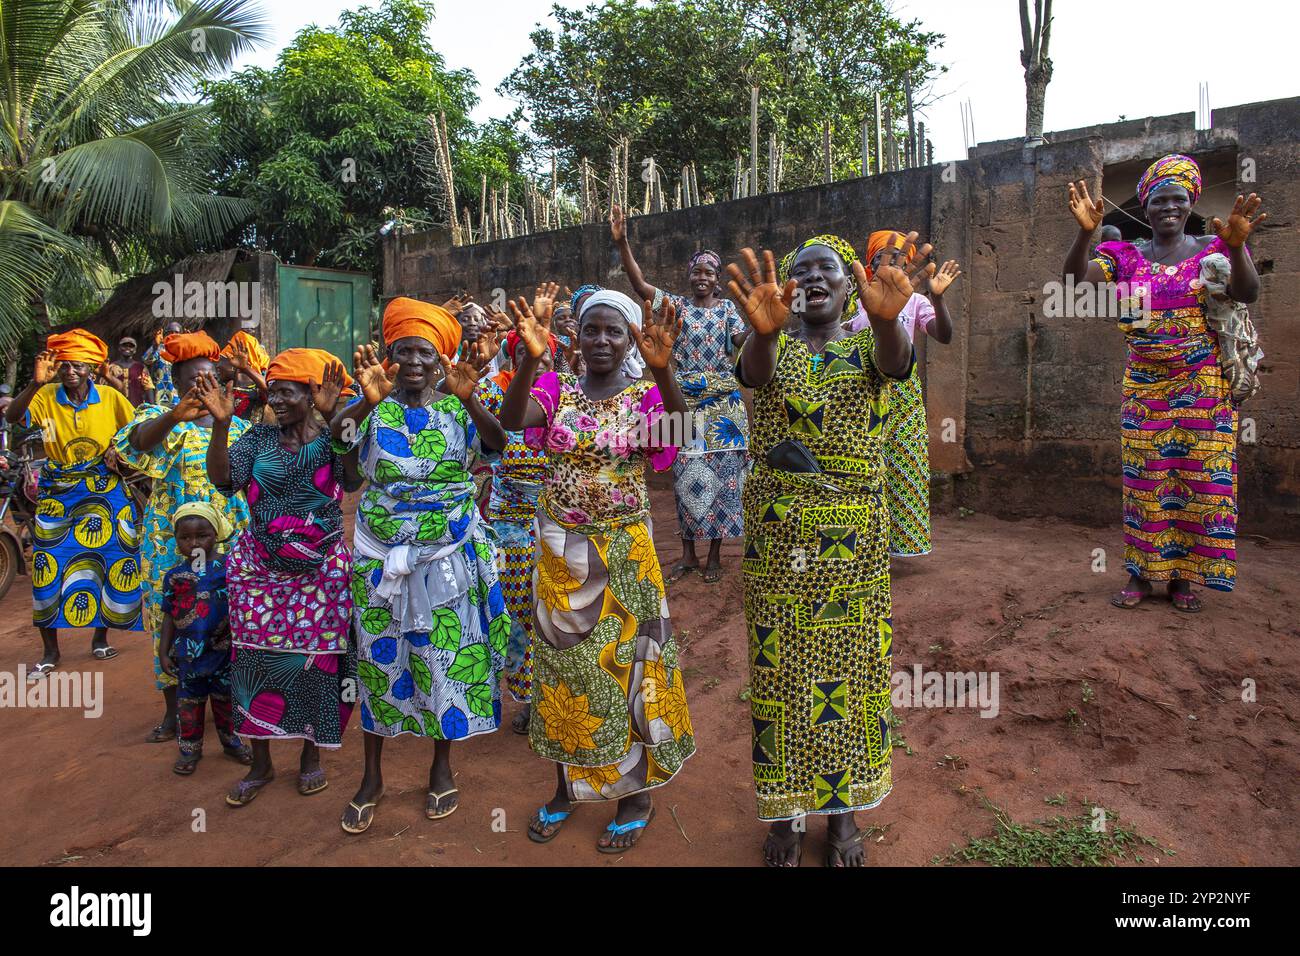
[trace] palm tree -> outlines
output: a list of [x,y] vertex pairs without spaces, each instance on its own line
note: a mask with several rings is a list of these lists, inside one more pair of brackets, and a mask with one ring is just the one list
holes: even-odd
[[123,262],[166,261],[221,239],[253,214],[250,202],[211,194],[209,170],[214,169],[208,107],[194,98],[195,83],[224,73],[240,55],[267,39],[267,25],[255,0],[0,0],[0,353],[7,352],[36,319],[46,320],[50,290],[59,282],[91,283],[96,272],[121,272]]

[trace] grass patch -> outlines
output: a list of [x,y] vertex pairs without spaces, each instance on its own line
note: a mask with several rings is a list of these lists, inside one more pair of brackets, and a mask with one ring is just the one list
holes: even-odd
[[992,813],[996,823],[995,831],[991,836],[973,839],[964,847],[955,847],[948,856],[932,858],[931,864],[944,865],[977,862],[993,866],[1106,866],[1121,862],[1144,862],[1143,853],[1173,856],[1175,851],[1160,846],[1156,840],[1138,833],[1133,827],[1122,825],[1119,817],[1099,807],[1083,802],[1083,811],[1074,816],[1058,816],[1029,825],[1019,824],[986,798],[982,798],[984,806]]

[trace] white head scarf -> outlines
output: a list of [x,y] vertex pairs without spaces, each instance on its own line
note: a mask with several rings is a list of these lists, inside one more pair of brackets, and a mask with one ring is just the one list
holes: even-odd
[[[601,290],[592,294],[583,302],[578,315],[579,328],[585,312],[594,306],[601,305],[612,307],[622,315],[629,324],[639,330],[642,326],[642,307],[626,294],[612,290]],[[641,379],[645,366],[633,338],[630,342],[622,367],[625,374],[634,379]]]

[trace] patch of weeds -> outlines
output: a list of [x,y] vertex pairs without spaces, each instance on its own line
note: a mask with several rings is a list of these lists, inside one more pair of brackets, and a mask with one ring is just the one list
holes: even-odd
[[1078,712],[1072,707],[1067,711],[1066,718],[1067,723],[1073,730],[1078,731],[1087,726],[1086,721],[1083,720]]
[[902,749],[907,756],[914,756],[914,751],[897,730],[904,725],[904,719],[899,716],[896,712],[891,711],[889,722],[891,747],[898,749]]
[[713,689],[720,685],[721,682],[720,678],[711,676],[705,679],[702,683],[706,689]]
[[944,648],[942,644],[931,644],[929,647],[929,652],[934,653],[942,652]]
[[738,700],[743,701],[749,701],[751,694],[751,687],[747,685],[738,693]]
[[1095,696],[1092,686],[1085,680],[1081,682],[1082,703],[1086,704],[1091,703]]
[[973,515],[976,513],[974,510],[964,507],[959,506],[957,510],[959,518],[963,519]]
[[1067,799],[1063,793],[1060,793],[1053,796],[1045,798],[1044,802],[1049,805],[1060,806],[1066,804]]
[[967,768],[967,764],[963,757],[945,754],[937,766],[944,767],[954,770],[962,770]]
[[1015,822],[1002,810],[984,798],[983,805],[993,814],[996,824],[994,833],[987,837],[972,839],[966,847],[955,848],[945,857],[934,857],[931,862],[938,865],[978,862],[993,866],[1108,866],[1120,862],[1143,862],[1141,852],[1150,847],[1171,857],[1176,854],[1172,849],[1161,847],[1157,841],[1141,834],[1134,827],[1121,825],[1118,816],[1084,802],[1082,812],[1073,816],[1058,816],[1026,825]]

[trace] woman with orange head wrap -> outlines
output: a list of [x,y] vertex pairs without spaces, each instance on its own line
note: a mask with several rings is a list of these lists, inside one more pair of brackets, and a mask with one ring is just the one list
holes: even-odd
[[232,381],[236,384],[233,392],[236,416],[249,421],[260,420],[260,413],[266,404],[267,390],[265,374],[270,363],[270,357],[257,338],[242,328],[234,334],[222,350],[217,370],[218,381],[223,384]]
[[460,804],[450,762],[453,742],[497,730],[500,719],[500,671],[510,626],[498,577],[496,545],[475,506],[469,456],[479,448],[493,453],[506,445],[505,431],[478,399],[477,387],[495,346],[481,338],[469,356],[454,364],[462,327],[447,309],[402,297],[388,303],[382,326],[389,364],[386,371],[372,345],[358,351],[353,361],[361,396],[334,416],[332,434],[350,448],[348,458],[370,482],[360,502],[355,526],[352,586],[360,673],[360,715],[365,744],[365,768],[360,787],[343,812],[340,825],[347,833],[361,833],[370,826],[383,791],[382,754],[385,739],[407,734],[435,741],[424,814],[432,820],[452,814]]
[[34,620],[44,644],[44,656],[28,673],[41,678],[59,663],[58,628],[93,628],[92,651],[96,658],[109,659],[118,653],[107,643],[107,629],[140,630],[139,537],[112,449],[113,434],[131,419],[131,404],[117,388],[97,387],[92,376],[108,357],[106,343],[82,328],[49,336],[46,349],[36,356],[32,381],[9,403],[4,416],[11,425],[24,421],[42,429],[46,458],[39,477],[32,566]]
[[1092,198],[1085,180],[1069,183],[1067,203],[1079,227],[1064,266],[1064,280],[1108,296],[1093,304],[1087,315],[1112,315],[1118,293],[1128,361],[1121,408],[1122,516],[1127,583],[1110,601],[1117,608],[1132,609],[1152,595],[1154,582],[1164,583],[1171,606],[1179,612],[1199,613],[1202,604],[1192,585],[1231,592],[1236,579],[1237,476],[1237,404],[1221,363],[1221,340],[1206,314],[1209,298],[1202,285],[1205,275],[1228,266],[1226,293],[1230,303],[1249,304],[1257,299],[1261,281],[1245,245],[1253,230],[1267,218],[1257,194],[1237,195],[1227,222],[1213,217],[1209,235],[1189,235],[1186,227],[1202,188],[1200,167],[1192,157],[1172,153],[1150,164],[1135,188],[1152,237],[1146,241],[1101,241],[1089,258],[1093,235],[1103,223],[1103,197]]
[[233,381],[223,387],[214,375],[205,375],[198,383],[199,394],[214,423],[206,458],[207,476],[223,495],[247,499],[252,518],[232,546],[227,568],[232,652],[231,683],[236,733],[252,739],[252,765],[226,796],[227,805],[241,807],[249,804],[274,776],[270,745],[271,740],[302,739],[298,791],[307,796],[327,787],[318,750],[339,748],[354,704],[346,691],[356,678],[356,647],[349,634],[352,615],[351,554],[345,542],[341,506],[344,493],[360,486],[354,469],[348,469],[318,416],[332,417],[348,378],[339,359],[319,349],[291,349],[278,355],[267,367],[268,403],[276,424],[255,424],[228,448],[224,439],[236,419]]
[[[201,378],[214,372],[221,353],[217,343],[204,332],[172,332],[161,342],[160,355],[168,363],[169,377],[180,397],[171,404],[163,403],[164,388],[158,388],[157,402],[138,406],[133,420],[118,432],[114,444],[122,460],[153,479],[151,495],[144,510],[141,552],[141,587],[144,598],[146,625],[153,631],[156,687],[164,693],[165,715],[147,736],[148,742],[163,742],[175,738],[177,702],[177,679],[163,670],[158,654],[164,617],[161,608],[163,579],[178,561],[171,517],[177,506],[194,501],[211,501],[224,511],[233,528],[241,530],[248,522],[248,504],[241,495],[223,496],[208,479],[205,463],[209,445],[214,438],[213,423],[196,387]],[[248,427],[247,422],[238,419],[225,440],[233,443]]]
[[[891,411],[886,424],[884,457],[886,473],[885,491],[890,517],[890,555],[896,557],[921,556],[931,551],[929,442],[928,427],[918,361],[906,381],[890,383]],[[943,294],[960,273],[956,260],[949,260],[936,270],[931,265],[918,275],[919,290],[914,292],[897,318],[904,332],[913,344],[919,328],[929,339],[945,345],[951,342],[954,328]],[[903,260],[910,263],[916,256],[915,244],[909,244],[904,234],[895,230],[879,230],[869,235],[864,270],[869,280],[887,250],[901,250]],[[866,312],[860,307],[848,326],[852,332],[871,330]]]

